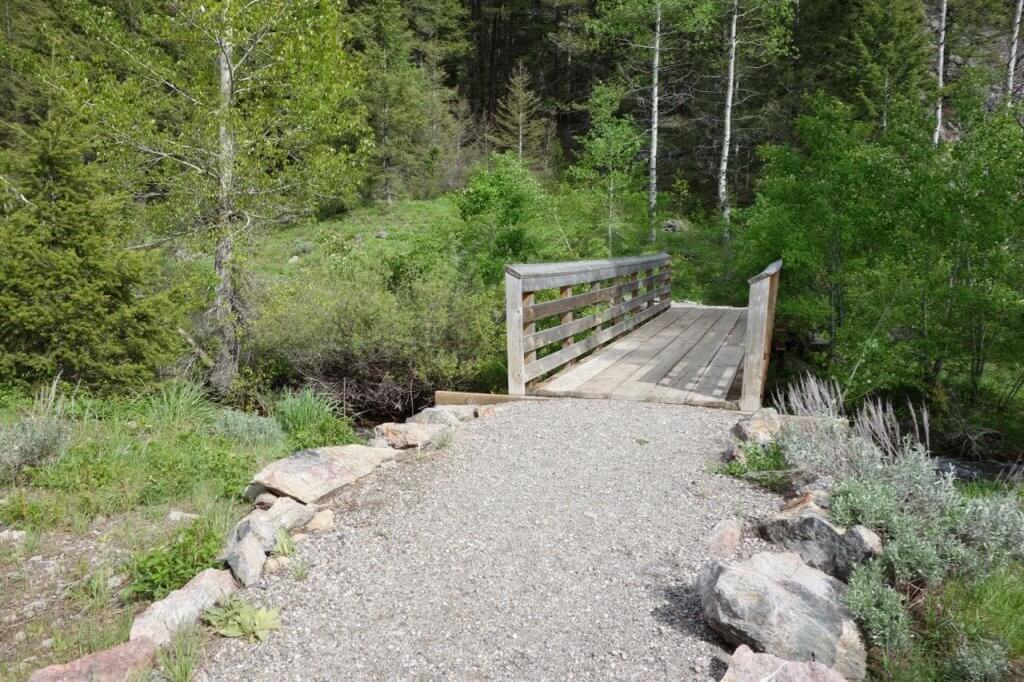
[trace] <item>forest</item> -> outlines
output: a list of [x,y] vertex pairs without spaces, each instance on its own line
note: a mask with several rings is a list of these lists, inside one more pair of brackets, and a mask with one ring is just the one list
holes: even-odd
[[[933,453],[968,460],[1018,461],[1024,450],[1024,0],[0,0],[0,486],[0,522],[33,530],[84,527],[96,519],[181,498],[213,500],[218,533],[244,479],[269,452],[357,440],[359,427],[402,418],[429,404],[436,389],[501,392],[506,382],[504,265],[668,252],[674,300],[745,306],[748,277],[783,259],[768,393],[807,373],[836,384],[850,409],[872,400],[889,401],[902,418],[927,412]],[[148,598],[181,584],[163,574],[137,583]],[[193,495],[185,467],[207,474],[210,487]],[[156,487],[151,467],[175,474]],[[201,527],[191,541],[213,547]],[[67,651],[101,646],[74,641]]]

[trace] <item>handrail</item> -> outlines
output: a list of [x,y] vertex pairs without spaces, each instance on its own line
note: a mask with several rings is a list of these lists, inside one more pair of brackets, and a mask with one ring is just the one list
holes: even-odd
[[[660,253],[653,255],[570,262],[507,265],[505,269],[506,319],[508,363],[508,390],[510,395],[524,395],[529,382],[595,349],[668,309],[670,303],[671,281],[668,254]],[[574,310],[603,303],[609,303],[608,309],[580,318],[574,318]],[[559,298],[535,304],[536,292],[559,288]],[[553,316],[559,317],[557,325],[537,332],[536,321]],[[560,344],[560,349],[538,359],[537,350],[556,343]],[[590,284],[589,290],[574,291],[574,287]],[[577,341],[576,336],[585,333],[590,335]]]
[[742,391],[740,401],[740,410],[753,411],[760,409],[767,375],[768,362],[770,354],[780,273],[784,261],[780,259],[772,263],[762,272],[748,280],[750,287],[745,344]]

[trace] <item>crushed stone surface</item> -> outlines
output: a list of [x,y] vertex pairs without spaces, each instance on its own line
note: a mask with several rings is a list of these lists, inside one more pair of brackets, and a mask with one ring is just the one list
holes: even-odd
[[[281,609],[282,627],[261,644],[227,639],[203,670],[208,680],[391,680],[395,679],[526,680],[608,679],[623,680],[708,680],[722,676],[730,650],[703,624],[692,579],[710,555],[701,539],[720,520],[733,515],[751,521],[778,509],[777,495],[714,471],[738,414],[694,407],[609,401],[556,400],[505,404],[494,415],[465,423],[444,451],[423,453],[409,452],[348,488],[331,502],[337,513],[335,529],[300,543],[296,555],[310,567],[305,581],[286,573],[267,576],[244,596]],[[767,549],[748,527],[736,555],[742,557]]]

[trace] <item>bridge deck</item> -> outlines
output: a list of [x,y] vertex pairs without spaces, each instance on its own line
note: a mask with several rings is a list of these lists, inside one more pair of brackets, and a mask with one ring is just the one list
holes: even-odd
[[742,382],[739,378],[744,359],[744,339],[747,321],[747,309],[674,304],[669,310],[627,333],[578,362],[569,365],[542,383],[528,388],[527,393],[541,396],[615,399],[736,408]]

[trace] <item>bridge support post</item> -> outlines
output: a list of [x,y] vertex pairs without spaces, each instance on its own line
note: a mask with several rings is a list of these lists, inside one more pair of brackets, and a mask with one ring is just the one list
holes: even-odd
[[525,395],[525,356],[523,339],[524,335],[524,322],[523,318],[524,298],[522,280],[513,274],[506,272],[505,277],[507,355],[508,395]]
[[772,338],[779,276],[783,261],[779,260],[771,264],[761,273],[749,280],[750,288],[744,358],[742,392],[739,406],[741,411],[755,411],[760,409],[765,385]]

